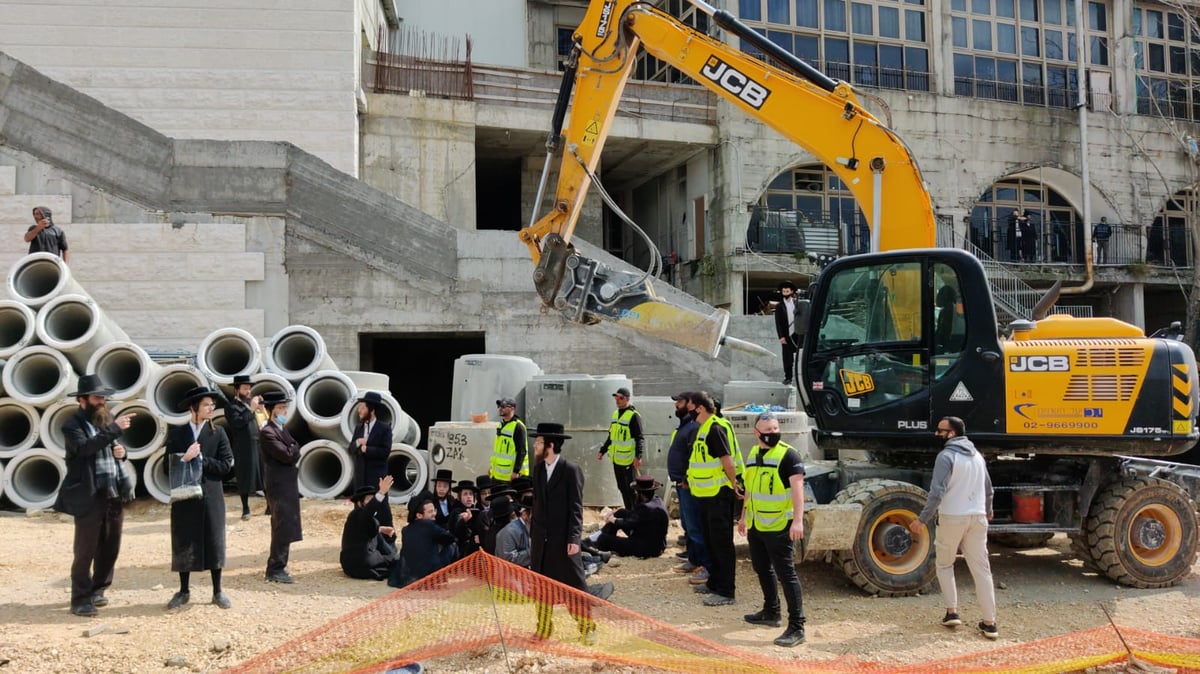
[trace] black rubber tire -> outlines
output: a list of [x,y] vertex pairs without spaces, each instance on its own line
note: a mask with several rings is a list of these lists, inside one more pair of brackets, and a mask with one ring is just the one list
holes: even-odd
[[1013,549],[1031,549],[1043,547],[1055,535],[1051,532],[1025,533],[1005,532],[992,532],[987,536],[991,542]]
[[880,525],[903,527],[903,531],[895,530],[898,534],[906,534],[908,523],[917,518],[926,501],[927,493],[919,487],[902,481],[870,479],[853,483],[836,496],[832,503],[860,504],[863,510],[855,535],[853,549],[846,551],[835,551],[833,557],[850,581],[868,593],[886,597],[911,596],[931,587],[935,577],[933,531],[927,529],[903,555],[892,557],[878,545],[883,534]]
[[1110,483],[1098,493],[1085,526],[1092,558],[1101,572],[1120,584],[1140,588],[1157,588],[1173,586],[1189,575],[1197,554],[1197,522],[1195,508],[1186,492],[1175,484],[1160,479],[1127,477]]
[[1084,568],[1090,571],[1101,572],[1099,566],[1092,557],[1091,549],[1087,542],[1087,536],[1085,531],[1080,531],[1082,532],[1069,534],[1071,549],[1074,554],[1083,564]]

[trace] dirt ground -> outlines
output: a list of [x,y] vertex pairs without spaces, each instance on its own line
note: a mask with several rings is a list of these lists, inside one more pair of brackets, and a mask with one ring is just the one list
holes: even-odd
[[[177,576],[169,571],[169,507],[142,498],[127,513],[123,548],[109,605],[98,618],[79,618],[68,613],[72,518],[55,513],[0,512],[0,672],[134,672],[183,671],[165,664],[176,657],[191,671],[219,670],[286,641],[393,591],[383,583],[345,579],[337,563],[341,526],[348,506],[343,502],[305,500],[303,507],[305,541],[293,545],[291,571],[299,582],[291,587],[267,583],[263,578],[270,533],[262,499],[253,500],[254,518],[242,523],[236,497],[229,497],[226,589],[234,608],[224,611],[206,602],[210,588],[207,574],[192,574],[192,605],[184,611],[166,612],[165,604],[177,587]],[[969,625],[952,632],[937,624],[943,610],[938,594],[889,600],[865,596],[830,565],[808,562],[800,567],[809,642],[793,650],[770,645],[780,629],[747,626],[741,616],[759,609],[761,597],[743,541],[739,548],[736,606],[704,609],[681,575],[670,572],[678,549],[671,546],[660,560],[619,560],[592,578],[616,583],[611,602],[703,637],[780,658],[821,660],[848,654],[865,660],[899,664],[938,659],[1054,636],[1108,624],[1103,605],[1118,624],[1179,636],[1200,637],[1200,574],[1164,591],[1123,588],[1084,570],[1070,555],[1068,540],[1059,535],[1046,548],[1018,551],[992,545],[992,564],[998,589],[1000,640],[990,642],[968,627],[978,619],[968,575],[960,563],[961,612]],[[469,661],[426,663],[427,671],[504,671],[505,663],[482,656]],[[571,669],[536,655],[524,659],[520,669],[547,671]],[[130,631],[84,638],[82,631],[102,623]],[[674,522],[669,539],[672,543],[679,532]]]

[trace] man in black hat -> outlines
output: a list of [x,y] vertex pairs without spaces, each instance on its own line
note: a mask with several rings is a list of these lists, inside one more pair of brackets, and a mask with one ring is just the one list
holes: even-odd
[[438,469],[433,480],[433,499],[435,510],[435,519],[438,525],[448,529],[453,526],[453,517],[461,507],[459,501],[450,493],[454,482],[451,469]]
[[365,486],[357,488],[352,497],[353,509],[348,515],[343,528],[340,551],[340,564],[346,576],[353,578],[375,580],[385,580],[399,557],[394,545],[395,533],[393,527],[379,524],[382,510],[391,510],[386,496],[394,481],[391,474],[381,478],[377,487]]
[[634,490],[630,486],[639,471],[645,443],[640,414],[631,403],[631,393],[628,388],[620,387],[613,395],[616,408],[613,413],[608,435],[598,452],[597,459],[601,460],[606,453],[611,456],[616,480],[625,508],[629,509],[633,507],[636,501]]
[[468,556],[481,548],[482,540],[486,532],[486,523],[477,502],[477,488],[472,480],[461,480],[452,489],[459,503],[459,507],[451,518],[453,525],[451,529],[456,536],[459,556],[464,557]]
[[481,475],[476,478],[475,482],[478,493],[478,501],[481,508],[486,509],[490,506],[491,491],[494,485],[490,475]]
[[[300,445],[285,428],[289,399],[286,393],[279,391],[269,391],[261,400],[269,415],[269,419],[262,429],[258,439],[263,456],[266,490],[271,517],[271,540],[265,575],[268,581],[291,584],[295,582],[287,569],[291,543],[302,540],[302,529],[298,480],[298,463],[300,456]],[[250,423],[256,425],[252,415]]]
[[259,426],[255,415],[262,407],[262,396],[251,396],[252,381],[248,375],[236,375],[233,380],[234,397],[225,408],[226,427],[235,460],[234,467],[237,485],[242,507],[242,520],[249,520],[251,515],[248,502],[249,495],[257,490],[262,478],[258,473],[260,464],[258,447]]
[[[353,490],[366,486],[374,487],[383,476],[388,474],[387,465],[393,442],[393,428],[377,418],[377,414],[384,404],[382,395],[375,391],[367,391],[358,401],[357,409],[359,421],[353,433],[348,450],[353,460],[354,467]],[[392,526],[390,507],[386,512],[380,514],[385,518],[380,523],[387,526]]]
[[789,280],[785,280],[779,284],[778,289],[782,299],[775,305],[774,314],[777,335],[782,346],[782,355],[784,374],[783,384],[788,385],[792,383],[797,351],[799,347],[799,339],[795,334],[797,310],[796,284]]
[[500,420],[489,466],[489,476],[498,482],[508,482],[518,475],[529,476],[529,468],[527,430],[524,423],[516,414],[516,401],[512,398],[504,398],[496,400]]
[[633,509],[620,509],[608,515],[602,529],[583,541],[585,549],[592,547],[599,551],[611,551],[620,556],[634,556],[642,558],[652,558],[660,556],[665,548],[669,517],[661,499],[655,493],[662,485],[649,474],[637,478],[632,486],[636,492],[638,502]]
[[[535,432],[534,450],[535,462],[533,469],[534,496],[530,527],[531,539],[531,569],[546,577],[582,591],[587,591],[581,554],[584,476],[578,465],[561,457],[563,442],[571,437],[565,434],[561,423],[539,423]],[[577,618],[584,643],[595,643],[595,625],[590,616],[590,604],[573,597],[567,602],[568,610]],[[550,638],[552,630],[552,605],[538,603],[538,637]]]
[[507,497],[500,497],[490,509],[490,516],[494,522],[505,522],[506,524],[498,533],[496,539],[495,556],[499,558],[526,568],[530,567],[530,558],[531,542],[529,530],[529,510],[522,502],[511,500]]
[[77,400],[79,408],[62,426],[65,442],[67,471],[56,500],[55,508],[74,517],[74,555],[71,571],[71,614],[87,617],[98,615],[97,608],[109,604],[104,594],[113,581],[115,563],[120,551],[125,503],[133,500],[133,484],[124,467],[126,456],[125,449],[118,441],[122,432],[130,426],[132,413],[113,419],[106,405],[106,399],[113,391],[103,386],[98,376],[91,373],[80,378],[78,390],[70,395]]
[[211,419],[221,393],[203,385],[188,390],[181,401],[180,410],[189,412],[189,422],[169,428],[166,440],[166,454],[179,456],[167,465],[200,461],[202,476],[200,497],[171,502],[170,526],[172,545],[171,570],[179,573],[180,589],[166,605],[169,610],[190,602],[190,572],[210,570],[213,588],[212,602],[225,610],[232,605],[221,586],[221,576],[225,561],[225,506],[223,494],[223,481],[230,472],[234,458],[224,428],[212,426]]

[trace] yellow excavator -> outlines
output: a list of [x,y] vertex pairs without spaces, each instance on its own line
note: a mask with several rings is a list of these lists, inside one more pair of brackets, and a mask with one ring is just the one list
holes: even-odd
[[873,462],[817,461],[808,466],[807,558],[830,558],[859,588],[880,595],[908,595],[927,589],[935,576],[930,536],[913,536],[907,527],[924,505],[935,451],[932,429],[943,415],[962,417],[972,440],[987,456],[996,493],[992,538],[1019,548],[1044,544],[1055,532],[1067,533],[1084,564],[1120,583],[1138,587],[1169,587],[1189,574],[1197,553],[1196,497],[1200,494],[1200,469],[1157,459],[1187,452],[1199,440],[1200,379],[1192,349],[1176,339],[1147,338],[1140,328],[1112,319],[1049,315],[1057,288],[1025,317],[1000,330],[987,276],[979,260],[964,250],[936,247],[935,219],[929,194],[913,156],[896,134],[861,105],[856,91],[788,53],[730,14],[699,0],[688,0],[722,29],[770,58],[768,62],[714,39],[644,1],[593,0],[574,36],[547,143],[547,163],[535,201],[540,209],[550,164],[559,161],[559,180],[550,211],[519,233],[535,261],[534,284],[545,305],[584,325],[606,320],[714,355],[722,344],[753,348],[726,335],[728,313],[702,314],[661,301],[653,289],[654,267],[641,275],[615,270],[579,254],[569,242],[636,56],[643,49],[807,150],[829,167],[853,193],[871,228],[871,253],[835,259],[809,285],[808,320],[797,321],[803,346],[797,383],[821,451],[869,450]]

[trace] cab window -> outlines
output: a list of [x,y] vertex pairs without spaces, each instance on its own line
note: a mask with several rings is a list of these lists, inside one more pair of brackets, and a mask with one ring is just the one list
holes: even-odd
[[958,360],[965,346],[966,338],[966,325],[963,308],[962,292],[957,273],[949,266],[943,263],[935,263],[933,267],[934,309],[934,348],[933,353],[934,377],[940,379]]

